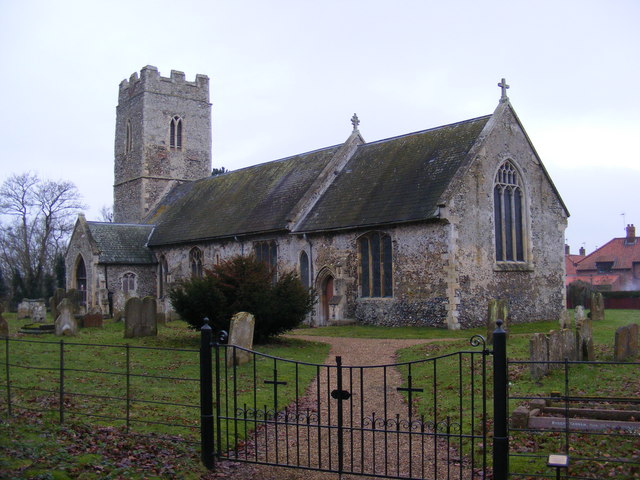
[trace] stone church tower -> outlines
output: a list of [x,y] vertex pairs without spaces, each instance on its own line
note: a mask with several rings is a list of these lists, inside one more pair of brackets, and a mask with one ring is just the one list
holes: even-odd
[[203,178],[211,175],[211,105],[209,101],[209,80],[207,76],[197,74],[194,82],[186,81],[184,73],[172,70],[169,78],[161,77],[156,67],[146,66],[141,70],[139,78],[137,72],[120,83],[116,120],[114,190],[114,223],[140,223],[166,193],[178,184]]

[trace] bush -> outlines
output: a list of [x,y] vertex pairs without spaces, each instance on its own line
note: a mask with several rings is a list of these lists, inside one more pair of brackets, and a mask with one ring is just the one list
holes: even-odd
[[204,317],[208,317],[213,330],[228,330],[231,317],[241,311],[252,313],[255,318],[254,342],[259,343],[298,326],[313,307],[314,297],[302,284],[294,272],[285,272],[274,282],[273,272],[268,266],[252,257],[237,256],[206,271],[202,278],[193,278],[179,282],[169,293],[170,300],[177,313],[194,329],[198,330],[202,327]]

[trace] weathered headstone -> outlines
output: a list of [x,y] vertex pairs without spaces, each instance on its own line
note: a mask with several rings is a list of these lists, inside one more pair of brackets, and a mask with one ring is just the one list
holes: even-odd
[[[548,358],[550,362],[562,362],[565,360],[565,356],[564,341],[563,334],[561,330],[551,330],[548,335],[548,346],[549,358]],[[562,367],[562,363],[549,363],[549,369],[556,369]]]
[[57,319],[59,312],[57,307],[64,297],[66,293],[64,289],[58,287],[54,292],[53,296],[49,299],[49,306],[53,320]]
[[145,297],[143,301],[137,297],[131,297],[126,301],[125,308],[125,329],[124,338],[131,338],[149,336],[156,336],[157,332],[156,317],[155,319],[156,309],[155,298],[151,297]]
[[39,322],[41,323],[45,321],[46,317],[46,307],[44,301],[33,301],[31,303],[30,316],[34,322]]
[[[233,316],[230,325],[230,331],[228,344],[248,349],[252,349],[255,323],[255,319],[252,314],[245,312],[239,312]],[[246,351],[228,346],[227,351],[227,366],[240,365],[251,360],[251,355]]]
[[564,357],[571,361],[577,361],[576,340],[576,336],[574,331],[570,329],[565,329],[561,331],[563,347]]
[[73,314],[78,313],[80,309],[81,297],[81,292],[75,289],[71,289],[66,292],[65,297],[68,301]]
[[30,302],[26,300],[24,300],[18,304],[17,313],[17,319],[22,319],[29,318],[30,314]]
[[582,361],[591,361],[595,360],[595,355],[592,337],[592,326],[591,319],[586,315],[582,306],[578,306],[575,311],[576,331],[576,344],[577,360]]
[[619,327],[615,332],[614,349],[614,361],[623,361],[631,359],[635,359],[638,355],[638,325],[634,323],[626,326]]
[[535,333],[530,338],[530,364],[530,373],[533,380],[538,380],[548,373],[549,343],[547,335],[540,333]]
[[560,327],[561,330],[566,329],[571,329],[573,324],[572,319],[572,312],[568,310],[564,310],[561,314],[559,319]]
[[486,336],[488,344],[492,344],[493,336],[493,332],[496,328],[496,324],[497,320],[503,320],[502,328],[507,331],[507,320],[508,310],[506,300],[490,299],[488,306],[488,311],[486,327]]
[[83,316],[82,321],[82,326],[85,328],[99,327],[100,329],[103,325],[103,316],[101,311],[94,311]]
[[59,315],[55,322],[55,333],[59,336],[65,335],[66,336],[76,336],[78,331],[78,326],[74,316],[72,303],[66,298],[58,305]]
[[8,337],[9,335],[9,331],[8,322],[4,318],[2,314],[3,310],[2,306],[0,306],[0,337]]
[[603,321],[605,317],[604,298],[601,292],[593,292],[591,296],[591,307],[590,312],[592,321]]

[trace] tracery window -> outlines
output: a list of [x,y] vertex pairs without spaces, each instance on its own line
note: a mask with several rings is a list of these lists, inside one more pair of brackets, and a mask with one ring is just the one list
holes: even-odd
[[299,265],[300,273],[299,271],[301,282],[305,288],[310,288],[310,280],[309,275],[310,271],[309,264],[309,258],[306,252],[302,251],[300,254],[300,258]]
[[126,296],[127,295],[133,293],[136,289],[136,276],[133,272],[128,272],[123,275],[122,280],[122,289]]
[[182,136],[183,124],[182,120],[179,116],[175,116],[171,119],[170,126],[170,139],[169,143],[171,148],[182,149],[183,142],[182,141]]
[[494,194],[495,245],[497,262],[525,262],[525,230],[524,199],[522,181],[516,169],[512,163],[507,160],[499,169],[495,177]]
[[189,259],[192,277],[202,277],[203,273],[203,252],[197,247],[195,247],[190,250],[189,255]]
[[392,242],[390,236],[381,232],[372,232],[362,236],[358,239],[360,262],[360,285],[362,297],[392,297],[393,293],[392,281],[393,275]]
[[86,305],[87,295],[87,276],[85,263],[82,256],[80,256],[77,263],[76,268],[76,288],[80,293],[80,305]]
[[257,260],[264,263],[272,269],[272,279],[275,284],[277,277],[277,244],[273,241],[262,241],[254,243],[254,252]]

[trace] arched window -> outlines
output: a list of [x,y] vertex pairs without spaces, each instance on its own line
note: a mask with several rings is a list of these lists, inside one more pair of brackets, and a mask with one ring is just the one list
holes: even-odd
[[495,242],[496,262],[525,262],[525,256],[524,199],[522,182],[520,176],[512,163],[507,160],[499,169],[495,177],[494,196]]
[[379,232],[371,232],[359,238],[358,240],[360,260],[360,284],[362,297],[392,297],[393,293],[393,280],[392,244],[390,235]]
[[306,252],[302,251],[300,254],[299,267],[300,271],[299,272],[301,281],[305,288],[310,288],[310,280],[309,275],[310,271],[309,264],[309,258]]
[[170,148],[182,149],[183,142],[182,141],[182,120],[179,116],[175,116],[171,119],[170,126]]
[[86,289],[87,287],[87,278],[85,262],[84,263],[83,257],[80,256],[77,263],[76,270],[76,288],[79,293],[80,291],[80,301],[81,305],[86,305],[87,295]]
[[261,241],[263,242],[256,242],[254,245],[254,249],[257,260],[262,262],[275,269],[277,265],[277,247],[275,242]]
[[136,290],[136,275],[131,272],[126,272],[122,277],[122,289],[125,295],[132,295]]
[[159,260],[158,269],[158,294],[159,298],[163,298],[165,294],[165,290],[167,282],[168,271],[168,267],[166,259],[164,256],[161,256]]
[[130,153],[132,150],[132,131],[131,124],[130,120],[127,120],[126,127],[125,149],[125,153]]
[[203,253],[199,248],[195,247],[190,250],[189,255],[189,259],[192,277],[202,277],[203,273]]

